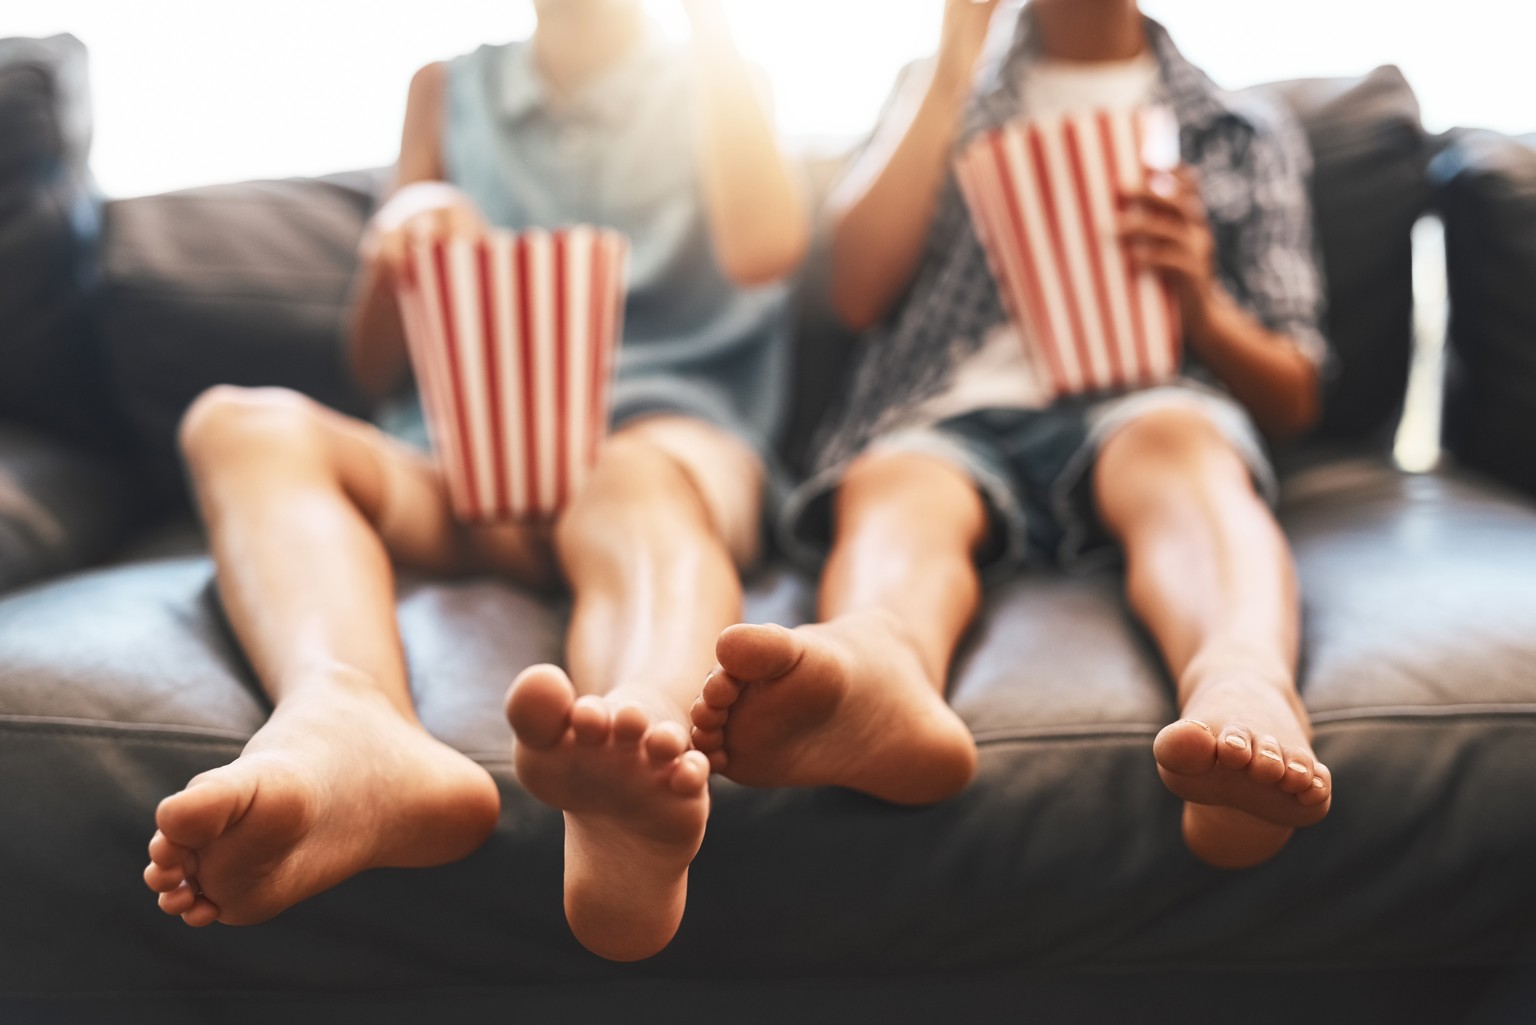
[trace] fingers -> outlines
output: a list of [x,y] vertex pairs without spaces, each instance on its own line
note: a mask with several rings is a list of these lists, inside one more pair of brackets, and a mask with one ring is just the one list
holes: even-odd
[[455,189],[440,183],[422,183],[408,188],[421,190],[419,195],[398,204],[394,201],[375,218],[374,230],[364,244],[364,251],[374,262],[379,271],[393,280],[398,280],[408,272],[411,253],[415,247],[455,239],[478,239],[488,233],[489,227],[472,203]]
[[1120,195],[1121,208],[1130,210],[1141,209],[1153,214],[1198,223],[1206,222],[1206,213],[1195,172],[1186,165],[1181,165],[1171,172],[1147,170],[1148,181],[1145,186],[1128,189]]
[[1190,229],[1188,224],[1165,217],[1151,217],[1136,213],[1127,213],[1120,220],[1117,233],[1122,240],[1128,244],[1143,242],[1155,244],[1170,244],[1183,246],[1189,244]]
[[1144,242],[1131,244],[1127,250],[1133,267],[1162,273],[1174,280],[1176,284],[1183,282],[1198,282],[1201,278],[1201,272],[1194,258],[1183,248],[1173,244]]

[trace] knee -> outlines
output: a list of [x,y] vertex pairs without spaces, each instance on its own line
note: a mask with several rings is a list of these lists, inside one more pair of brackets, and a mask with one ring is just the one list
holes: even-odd
[[1203,476],[1237,473],[1246,476],[1247,468],[1226,438],[1208,418],[1192,410],[1168,409],[1141,417],[1118,430],[1106,442],[1099,462],[1172,472],[1197,473]]
[[192,404],[182,418],[179,429],[179,444],[188,463],[194,467],[231,460],[251,451],[288,451],[317,444],[319,439],[318,420],[312,401],[290,390],[275,388],[252,389],[228,385],[218,385],[202,393]]
[[1177,519],[1213,506],[1233,508],[1233,502],[1243,506],[1261,504],[1247,463],[1217,427],[1197,411],[1164,410],[1141,417],[1116,431],[1103,445],[1095,472],[1095,492],[1102,516],[1113,525],[1118,523],[1122,532],[1134,524],[1168,516]]
[[836,534],[843,540],[880,535],[924,536],[933,546],[948,543],[969,552],[984,541],[988,525],[986,507],[977,488],[965,472],[938,458],[919,454],[874,451],[861,454],[849,466],[838,489],[834,505]]
[[557,548],[568,550],[573,546],[590,546],[599,540],[624,538],[634,525],[653,529],[673,525],[696,529],[700,520],[707,526],[708,517],[688,474],[672,457],[643,437],[620,434],[607,440],[590,478],[555,522],[554,537]]

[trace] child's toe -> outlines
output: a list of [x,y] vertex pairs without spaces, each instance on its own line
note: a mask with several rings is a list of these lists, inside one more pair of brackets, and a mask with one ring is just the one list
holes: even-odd
[[723,709],[730,707],[739,698],[742,689],[740,684],[722,669],[717,669],[710,674],[702,689],[701,694],[706,704],[714,708]]
[[681,725],[671,722],[663,722],[655,725],[646,733],[643,742],[644,749],[649,760],[656,766],[675,760],[688,748],[688,737]]
[[1229,769],[1241,769],[1246,767],[1253,759],[1254,739],[1251,729],[1240,723],[1230,723],[1223,728],[1218,736],[1217,757],[1222,766]]
[[724,708],[716,708],[708,705],[702,697],[695,702],[690,712],[690,718],[693,725],[704,730],[717,730],[723,727],[729,717],[729,711]]
[[613,713],[612,733],[616,743],[624,747],[637,747],[651,725],[651,718],[643,709],[635,705],[622,705]]
[[1282,779],[1286,771],[1283,750],[1277,739],[1271,736],[1260,736],[1255,743],[1255,753],[1249,768],[1249,773],[1256,781],[1267,784],[1274,784]]
[[577,741],[586,744],[600,744],[605,742],[611,731],[612,717],[607,704],[598,698],[588,695],[578,699],[572,707],[571,718],[571,725]]
[[1314,760],[1310,752],[1304,748],[1292,747],[1285,750],[1285,773],[1280,783],[1281,789],[1291,794],[1300,794],[1310,787],[1315,776],[1313,769]]
[[670,787],[676,793],[686,796],[696,794],[706,786],[710,771],[708,759],[701,753],[696,751],[688,751],[678,759],[670,779]]

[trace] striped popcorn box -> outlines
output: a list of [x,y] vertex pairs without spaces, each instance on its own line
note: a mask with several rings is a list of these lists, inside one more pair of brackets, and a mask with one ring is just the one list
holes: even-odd
[[550,519],[569,502],[589,474],[607,430],[611,385],[622,321],[627,240],[616,232],[586,226],[553,231],[493,232],[482,238],[427,241],[414,247],[400,292],[402,316],[435,455],[443,470],[456,517],[467,522]]
[[1058,395],[1135,388],[1171,378],[1179,371],[1181,331],[1178,310],[1171,288],[1153,271],[1134,268],[1116,232],[1120,194],[1147,186],[1149,171],[1171,171],[1178,163],[1177,124],[1165,107],[1145,107],[1018,122],[979,136],[958,156],[956,176],[1010,316],[1019,327],[1038,376]]

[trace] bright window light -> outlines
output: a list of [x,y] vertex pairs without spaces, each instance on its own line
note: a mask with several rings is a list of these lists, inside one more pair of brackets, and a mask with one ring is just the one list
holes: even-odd
[[[73,32],[91,52],[97,132],[92,164],[104,189],[115,197],[245,178],[312,174],[391,163],[395,155],[408,77],[423,63],[529,33],[533,20],[529,0],[252,0],[0,0],[0,37]],[[1144,9],[1167,24],[1188,55],[1226,86],[1304,75],[1355,75],[1383,62],[1401,65],[1421,98],[1426,122],[1433,131],[1461,123],[1515,132],[1536,131],[1536,78],[1527,52],[1536,32],[1536,5],[1524,0],[1176,0],[1145,0]],[[802,142],[822,144],[856,138],[867,130],[900,66],[933,48],[943,0],[726,0],[744,50],[771,75],[783,131]],[[648,0],[657,19],[674,31],[685,23],[675,0]]]

